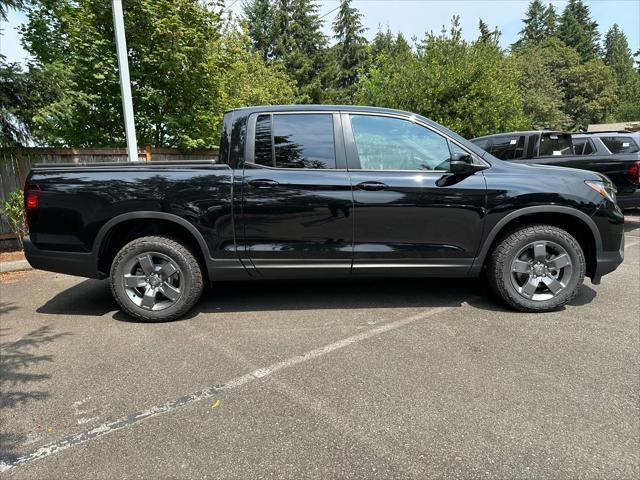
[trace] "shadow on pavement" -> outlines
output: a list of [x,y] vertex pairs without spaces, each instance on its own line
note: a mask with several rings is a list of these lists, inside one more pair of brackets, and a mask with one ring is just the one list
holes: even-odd
[[[49,374],[33,372],[33,369],[44,363],[49,363],[53,361],[53,355],[35,355],[33,351],[70,333],[55,333],[50,326],[43,326],[27,334],[18,340],[10,342],[0,342],[0,406],[1,418],[8,415],[8,411],[29,402],[46,400],[49,396],[48,392],[40,388],[40,384],[51,378]],[[10,460],[17,456],[16,449],[24,443],[26,436],[20,433],[8,432],[5,427],[0,434],[0,460]],[[6,336],[9,329],[4,328],[0,332],[0,336]],[[6,305],[0,305],[4,309]]]
[[60,292],[36,310],[39,313],[59,315],[77,315],[100,316],[118,309],[118,307],[111,294],[108,282],[104,280],[89,279]]
[[[468,279],[427,279],[423,278],[405,279],[386,279],[322,280],[286,280],[256,281],[216,284],[205,292],[199,303],[183,319],[192,318],[202,313],[277,311],[342,309],[368,309],[421,307],[425,308],[440,307],[459,307],[470,298],[479,294],[476,282]],[[130,317],[119,311],[113,318],[124,321],[133,321]]]
[[597,295],[597,293],[594,289],[584,283],[580,288],[576,297],[568,304],[574,306],[580,306],[585,305],[590,303],[594,300]]
[[[468,303],[477,308],[493,311],[509,311],[494,296],[483,278],[474,279],[439,278],[330,280],[283,280],[218,283],[206,289],[200,301],[182,320],[206,313],[341,309],[363,309],[423,307],[428,308],[445,306],[455,307]],[[87,280],[59,293],[36,310],[40,314],[101,316],[118,309],[117,303],[112,299],[107,281]],[[596,295],[594,290],[584,284],[571,305],[581,305],[591,302]],[[121,321],[135,321],[118,310],[112,318]]]

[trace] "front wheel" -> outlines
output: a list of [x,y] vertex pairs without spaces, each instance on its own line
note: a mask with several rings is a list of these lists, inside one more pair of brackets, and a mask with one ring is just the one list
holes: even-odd
[[169,321],[179,318],[195,305],[203,290],[203,277],[200,265],[190,250],[182,244],[172,239],[158,236],[150,236],[136,239],[124,246],[117,254],[112,264],[110,275],[110,286],[114,297],[123,310],[136,319],[149,322]]
[[530,225],[514,231],[499,242],[492,253],[487,266],[487,275],[492,288],[503,301],[513,308],[527,312],[545,312],[559,309],[573,299],[584,280],[586,265],[584,254],[577,240],[566,231],[551,225]]

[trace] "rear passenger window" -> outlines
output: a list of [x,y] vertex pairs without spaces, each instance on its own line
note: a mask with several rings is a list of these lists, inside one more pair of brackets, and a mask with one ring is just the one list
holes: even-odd
[[574,151],[576,155],[590,155],[596,152],[590,140],[586,138],[580,139],[573,139],[573,143]]
[[491,145],[487,151],[497,158],[504,160],[510,160],[524,157],[524,150],[525,136],[510,136],[508,137],[496,137],[491,140]]
[[333,127],[333,118],[331,114],[275,114],[273,115],[261,115],[256,119],[255,140],[255,163],[267,166],[283,168],[336,169]]
[[601,137],[602,141],[612,154],[625,154],[636,153],[640,151],[640,147],[636,144],[633,138],[629,137]]

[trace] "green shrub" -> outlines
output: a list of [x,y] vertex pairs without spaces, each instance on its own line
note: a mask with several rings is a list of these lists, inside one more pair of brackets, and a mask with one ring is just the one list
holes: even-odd
[[23,238],[28,232],[24,215],[24,199],[23,192],[19,189],[10,194],[7,200],[0,200],[0,206],[3,214],[8,221],[12,230],[16,235],[21,248],[23,248]]

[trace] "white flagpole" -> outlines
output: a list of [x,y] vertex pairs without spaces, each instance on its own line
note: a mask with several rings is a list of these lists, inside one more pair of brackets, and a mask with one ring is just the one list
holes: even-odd
[[138,161],[138,156],[134,116],[128,62],[123,13],[122,4],[122,0],[112,0],[114,27],[120,80],[124,119],[125,121],[125,131],[129,161]]

